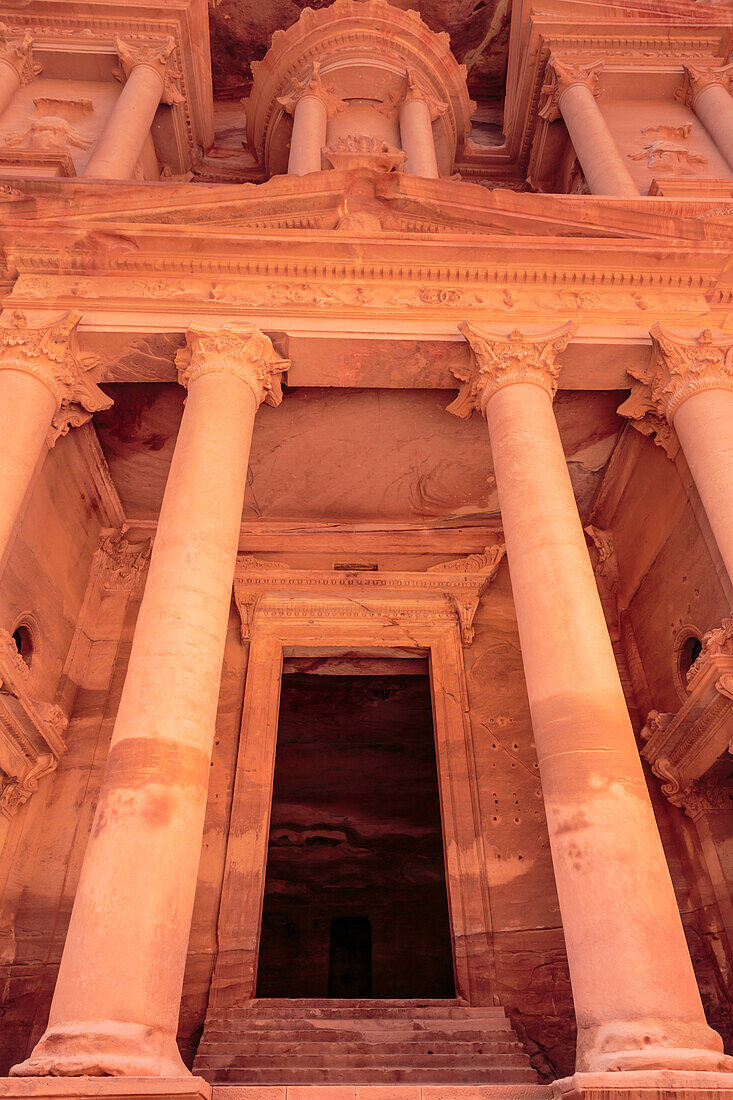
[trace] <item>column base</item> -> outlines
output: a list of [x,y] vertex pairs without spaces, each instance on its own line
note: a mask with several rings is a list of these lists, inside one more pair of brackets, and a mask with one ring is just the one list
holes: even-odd
[[553,1100],[674,1100],[733,1100],[733,1072],[693,1072],[681,1070],[649,1070],[625,1072],[589,1073],[580,1072],[552,1083]]
[[192,1076],[167,1078],[163,1077],[85,1077],[44,1077],[0,1078],[0,1100],[85,1100],[95,1098],[102,1100],[184,1100],[211,1100],[212,1092],[211,1086],[201,1078]]
[[109,1077],[184,1079],[186,1086],[192,1079],[180,1056],[175,1038],[168,1033],[140,1024],[106,1021],[74,1021],[55,1027],[50,1025],[27,1060],[10,1069],[10,1078]]

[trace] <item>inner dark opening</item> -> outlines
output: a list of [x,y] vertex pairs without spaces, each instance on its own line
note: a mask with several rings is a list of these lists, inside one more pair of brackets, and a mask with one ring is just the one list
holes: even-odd
[[429,681],[426,675],[316,675],[297,672],[283,676],[257,987],[258,997],[329,997],[436,998],[455,997]]

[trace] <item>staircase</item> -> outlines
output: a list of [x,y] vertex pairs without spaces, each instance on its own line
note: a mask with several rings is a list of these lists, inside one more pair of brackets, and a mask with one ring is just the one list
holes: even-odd
[[472,1008],[455,1000],[333,1000],[257,999],[217,1013],[210,1011],[194,1065],[194,1073],[215,1084],[242,1085],[426,1084],[479,1085],[493,1084],[536,1085],[537,1077],[501,1007]]

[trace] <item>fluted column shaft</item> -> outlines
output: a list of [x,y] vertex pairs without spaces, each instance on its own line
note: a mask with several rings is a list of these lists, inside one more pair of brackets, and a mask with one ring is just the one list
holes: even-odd
[[179,367],[188,395],[164,495],[151,562],[96,813],[80,879],[46,1032],[28,1061],[13,1070],[16,1075],[187,1075],[176,1047],[176,1032],[202,837],[219,689],[254,415],[261,400],[279,403],[279,374],[286,366],[260,331],[231,326],[225,330],[189,329],[189,347],[179,354]]
[[92,412],[110,406],[113,402],[96,387],[83,379],[83,374],[92,364],[88,358],[79,355],[74,334],[81,314],[70,313],[53,322],[29,323],[24,314],[17,313],[4,316],[0,331],[0,564],[4,558],[35,470],[48,442],[53,442],[54,435],[65,434],[72,422],[78,424],[89,418]]
[[[633,735],[552,406],[558,370],[554,355],[566,345],[570,326],[541,337],[498,337],[464,324],[462,329],[474,350],[476,372],[468,384],[488,423],[527,687],[578,1026],[577,1071],[602,1071],[654,1068],[717,1069],[725,1064],[720,1037],[707,1026],[672,886]],[[466,415],[466,392],[453,410]]]
[[544,99],[540,111],[543,117],[550,119],[562,116],[591,193],[599,195],[639,198],[639,191],[622,159],[614,140],[596,101],[598,76],[602,66],[600,62],[590,65],[573,65],[552,56],[548,65],[548,81],[543,90]]

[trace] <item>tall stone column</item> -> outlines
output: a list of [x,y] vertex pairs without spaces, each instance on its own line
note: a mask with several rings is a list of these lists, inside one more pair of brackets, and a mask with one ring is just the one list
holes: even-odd
[[620,414],[628,417],[645,434],[654,434],[658,443],[670,453],[670,427],[674,428],[695,482],[728,574],[733,581],[733,342],[729,337],[714,339],[710,330],[703,330],[697,338],[676,337],[656,324],[652,330],[653,356],[647,367],[628,371],[636,382],[628,399],[617,409]]
[[18,38],[13,37],[11,29],[0,23],[0,116],[7,109],[19,88],[28,83],[41,72],[41,66],[34,63],[32,55],[33,38],[27,31]]
[[53,321],[32,322],[21,311],[0,316],[0,564],[3,559],[36,468],[47,443],[53,445],[58,436],[88,420],[93,412],[110,407],[113,402],[86,375],[97,360],[79,351],[76,332],[81,313],[70,312]]
[[574,64],[551,55],[547,68],[547,78],[543,90],[539,114],[550,122],[562,116],[589,187],[591,194],[638,198],[639,192],[620,154],[596,101],[599,94],[598,79],[603,62]]
[[179,103],[183,100],[179,87],[180,73],[172,66],[171,57],[176,47],[173,39],[126,42],[117,37],[115,44],[119,59],[117,76],[126,82],[83,173],[86,178],[127,180],[132,178],[160,102]]
[[709,69],[686,63],[684,87],[676,93],[676,97],[692,109],[701,121],[730,167],[733,168],[733,101],[730,94],[731,81],[733,77],[733,64],[719,69]]
[[726,1066],[720,1037],[707,1026],[677,906],[633,735],[552,406],[559,370],[556,356],[569,342],[571,325],[539,335],[495,335],[465,323],[458,326],[472,347],[472,369],[451,411],[466,417],[478,406],[488,423],[518,626],[578,1026],[577,1070],[596,1072],[658,1068],[712,1070]]
[[399,121],[402,149],[407,155],[404,171],[409,174],[429,178],[439,178],[432,122],[447,110],[447,105],[440,102],[419,84],[414,74],[407,70],[405,91],[399,107]]
[[188,395],[165,491],[148,576],[97,808],[73,909],[46,1032],[27,1061],[10,1071],[15,1075],[187,1076],[176,1045],[176,1032],[205,815],[209,769],[253,423],[259,403],[280,404],[280,373],[288,367],[261,332],[248,326],[192,327],[178,359],[179,375]]
[[304,175],[322,170],[322,150],[326,145],[328,120],[346,106],[322,80],[319,62],[314,61],[310,75],[300,80],[294,77],[289,91],[276,100],[293,118],[293,124],[287,174]]

